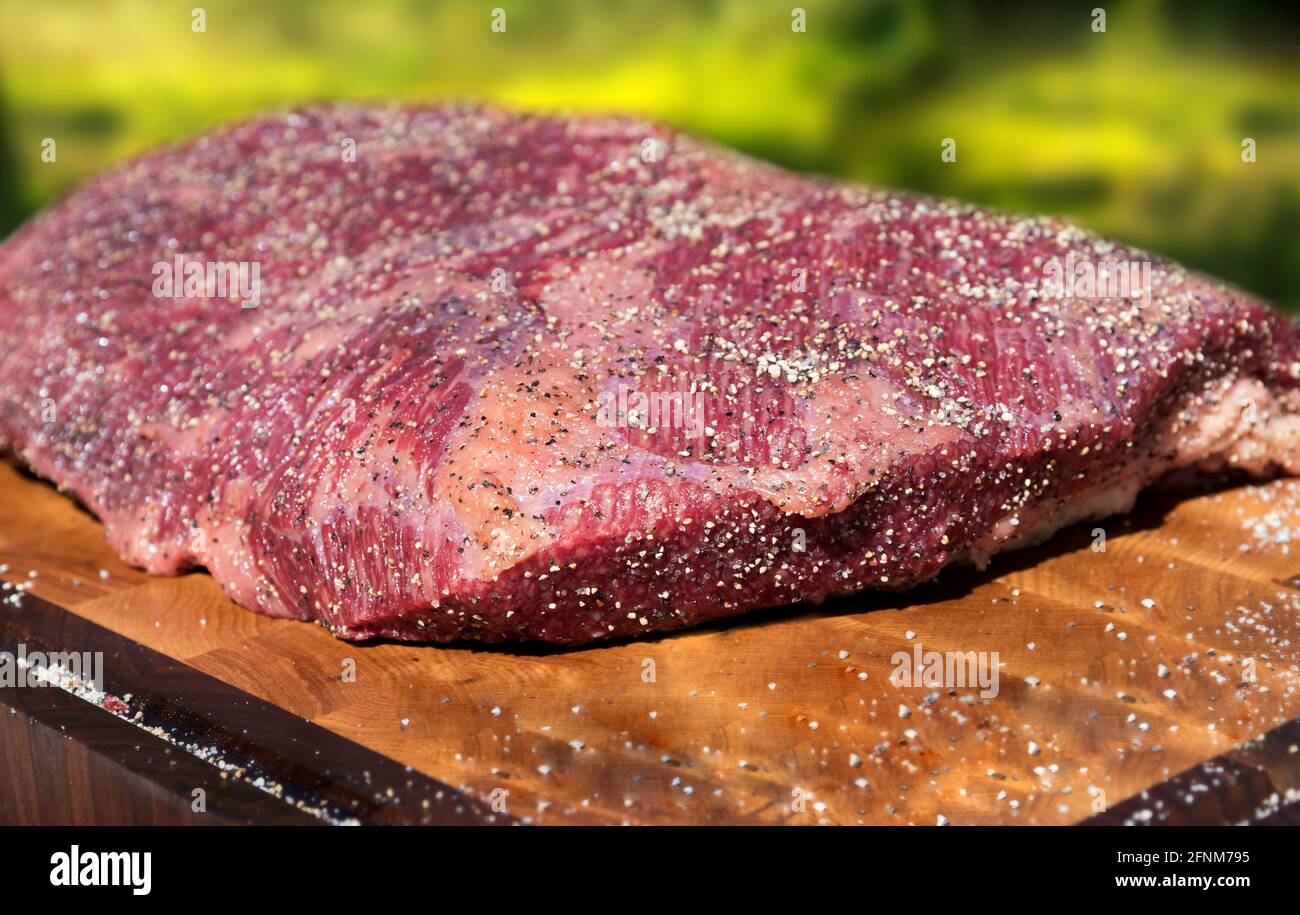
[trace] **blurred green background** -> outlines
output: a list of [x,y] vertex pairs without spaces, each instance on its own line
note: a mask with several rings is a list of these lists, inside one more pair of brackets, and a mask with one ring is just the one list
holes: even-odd
[[[1013,210],[1062,214],[1107,234],[1172,257],[1300,311],[1300,32],[1295,4],[1140,0],[1059,4],[938,0],[710,0],[530,0],[430,3],[407,0],[0,0],[0,236],[82,177],[147,146],[275,105],[316,98],[480,99],[533,109],[634,112],[650,116],[796,169],[955,196]],[[41,162],[41,141],[50,136],[59,143],[56,163]],[[944,137],[957,139],[957,163],[939,161]],[[806,33],[790,29],[795,4],[806,10]],[[191,31],[192,9],[203,5],[207,32]],[[1241,161],[1245,136],[1257,142],[1257,162]],[[1096,6],[1106,10],[1106,33],[1091,29]],[[505,33],[490,28],[496,7],[506,10]]]

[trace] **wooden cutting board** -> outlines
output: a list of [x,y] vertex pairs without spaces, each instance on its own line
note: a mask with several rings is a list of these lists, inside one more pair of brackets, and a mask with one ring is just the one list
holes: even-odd
[[[107,698],[52,689],[0,688],[0,822],[326,822],[1006,824],[1294,821],[1300,775],[1300,550],[1283,541],[1300,525],[1300,481],[1241,487],[1186,499],[1148,495],[1131,517],[1067,530],[1044,546],[1001,557],[985,572],[953,569],[938,582],[910,592],[760,612],[730,623],[653,639],[577,650],[343,644],[316,625],[262,618],[229,602],[205,573],[157,579],[125,566],[104,546],[100,524],[49,485],[0,462],[0,579],[32,585],[21,598],[0,603],[0,650],[103,650]],[[922,651],[972,651],[999,664],[997,692],[890,682],[918,644]]]

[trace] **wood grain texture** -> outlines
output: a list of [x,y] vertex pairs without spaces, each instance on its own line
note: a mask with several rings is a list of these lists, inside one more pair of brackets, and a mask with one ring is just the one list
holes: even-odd
[[[1081,823],[1215,757],[1240,751],[1300,714],[1300,552],[1279,541],[1300,525],[1300,482],[1241,487],[1185,500],[1147,496],[1132,516],[1063,532],[1046,545],[998,558],[988,571],[950,570],[939,582],[910,592],[756,613],[724,625],[642,641],[568,651],[342,643],[312,624],[265,619],[231,604],[203,572],[162,580],[128,568],[108,552],[96,521],[48,485],[0,464],[0,559],[9,581],[32,581],[32,592],[102,626],[473,796],[503,799],[510,815],[534,823]],[[998,695],[981,699],[976,689],[895,685],[893,655],[919,644],[926,650],[998,652]],[[1093,527],[1106,530],[1105,552],[1094,551]],[[355,683],[342,675],[354,663]]]

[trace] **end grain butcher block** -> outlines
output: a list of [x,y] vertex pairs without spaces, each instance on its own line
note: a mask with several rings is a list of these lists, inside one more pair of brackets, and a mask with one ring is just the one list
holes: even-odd
[[[996,558],[988,571],[950,570],[936,583],[914,591],[766,612],[696,631],[572,651],[340,642],[317,625],[253,615],[227,600],[207,574],[153,578],[116,560],[98,523],[55,488],[0,463],[0,559],[8,585],[0,609],[0,650],[104,651],[104,691],[0,687],[0,820],[7,822],[239,822],[1028,824],[1294,821],[1299,784],[1300,556],[1287,542],[1300,527],[1300,481],[1231,488],[1187,499],[1146,495],[1132,516],[1068,530],[1041,547]],[[998,653],[998,690],[925,686],[925,651]]]

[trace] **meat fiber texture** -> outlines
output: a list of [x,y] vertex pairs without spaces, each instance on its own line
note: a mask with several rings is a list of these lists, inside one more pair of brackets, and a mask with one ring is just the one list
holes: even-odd
[[[1139,489],[1162,478],[1241,471],[1262,475],[1300,472],[1298,328],[1258,299],[1056,220],[1006,215],[958,203],[802,177],[634,119],[537,117],[477,108],[322,105],[245,122],[143,157],[93,180],[31,221],[0,247],[0,440],[34,470],[73,494],[104,522],[110,545],[128,561],[160,575],[204,565],[232,599],[265,615],[317,620],[344,639],[588,642],[682,628],[762,607],[919,583],[956,561],[976,562],[1082,519],[1127,510]],[[1105,280],[1123,263],[1147,264],[1149,288],[1104,296],[1082,285],[1079,262]],[[1068,284],[1044,283],[1057,262],[1075,261]],[[214,282],[213,264],[245,271]]]

